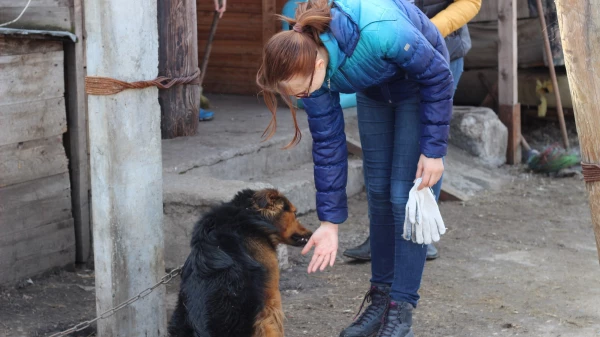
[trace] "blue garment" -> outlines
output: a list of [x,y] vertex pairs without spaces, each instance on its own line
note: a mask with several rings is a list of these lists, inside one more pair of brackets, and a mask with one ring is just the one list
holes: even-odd
[[303,100],[313,138],[313,152],[315,184],[317,191],[317,212],[320,220],[341,223],[347,219],[347,199],[345,190],[347,178],[347,151],[345,139],[343,113],[339,103],[339,93],[361,92],[373,99],[394,103],[419,95],[419,121],[414,127],[420,131],[419,140],[413,144],[419,152],[431,158],[445,157],[451,116],[454,85],[448,62],[448,52],[439,31],[421,11],[404,0],[334,0],[330,28],[320,36],[329,54],[329,62],[324,86]]
[[357,96],[358,108],[358,122],[363,154],[363,166],[369,209],[372,278],[371,282],[391,285],[391,296],[393,300],[408,302],[416,306],[419,297],[418,292],[425,263],[427,249],[425,245],[417,244],[402,238],[406,204],[409,192],[412,187],[420,154],[417,144],[420,136],[419,129],[415,127],[419,122],[419,111],[420,105],[418,95],[395,103],[383,102],[371,99],[360,92]]
[[[464,70],[464,58],[460,57],[450,62],[450,69],[454,79],[454,90],[456,91],[458,84]],[[443,174],[440,179],[432,188],[435,196],[437,201],[438,200],[441,192],[441,188],[443,179]]]

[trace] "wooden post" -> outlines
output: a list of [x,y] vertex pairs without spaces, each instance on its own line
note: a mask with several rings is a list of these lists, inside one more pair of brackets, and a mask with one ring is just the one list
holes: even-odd
[[518,102],[518,81],[517,67],[518,63],[517,54],[517,21],[516,0],[498,0],[498,31],[499,37],[498,60],[499,78],[498,82],[499,100],[499,117],[503,123],[507,126],[509,133],[507,156],[507,162],[510,164],[516,164],[521,162],[521,150],[519,145],[521,133],[521,120],[520,105]]
[[[160,111],[157,88],[127,90],[112,96],[88,96],[89,133],[92,195],[92,211],[96,284],[96,309],[99,314],[116,306],[158,282],[165,271],[164,252],[161,145],[160,130]],[[87,75],[108,77],[126,81],[151,80],[158,76],[158,59],[157,0],[85,0],[85,10]],[[98,321],[98,336],[166,336],[166,312],[164,299],[165,287],[158,287],[152,293],[109,317]]]
[[[600,107],[600,46],[596,42],[600,40],[600,32],[597,28],[596,23],[600,22],[600,8],[593,1],[585,0],[556,0],[560,32],[571,94],[575,111],[575,117],[581,149],[582,162],[593,164],[600,164]],[[599,258],[600,260],[600,181],[587,181],[587,187]]]
[[[173,78],[191,76],[198,68],[198,50],[196,0],[160,0],[158,4],[159,58],[159,75]],[[200,103],[200,87],[196,83],[186,85],[177,85],[169,89],[160,91],[159,98],[161,109],[161,131],[163,139],[195,135],[198,127]]]
[[85,74],[84,63],[83,13],[82,0],[74,0],[71,15],[74,33],[77,37],[77,43],[64,42],[65,56],[66,95],[68,126],[68,135],[66,142],[70,166],[70,177],[72,196],[72,209],[75,227],[76,261],[82,263],[90,257],[91,239],[89,199],[89,187],[90,183],[89,166],[86,98],[84,86],[84,80]]

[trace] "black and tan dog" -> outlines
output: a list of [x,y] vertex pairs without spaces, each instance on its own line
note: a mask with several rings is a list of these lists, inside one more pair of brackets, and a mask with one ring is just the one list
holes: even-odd
[[283,316],[279,286],[279,271],[276,246],[281,243],[296,246],[305,246],[312,233],[301,225],[295,216],[296,209],[287,198],[274,189],[257,190],[245,190],[238,193],[231,201],[214,208],[195,225],[191,243],[191,252],[183,267],[178,304],[169,324],[169,334],[174,337],[192,336],[197,337],[283,337]]

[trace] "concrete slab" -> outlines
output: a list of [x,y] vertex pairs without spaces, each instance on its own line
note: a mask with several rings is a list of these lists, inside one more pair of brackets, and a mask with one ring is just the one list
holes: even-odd
[[[315,195],[312,158],[312,140],[304,110],[298,110],[298,123],[303,135],[302,141],[292,149],[286,150],[281,149],[293,138],[294,130],[292,118],[287,108],[280,108],[277,115],[278,127],[276,135],[269,141],[261,142],[261,136],[271,117],[263,102],[254,97],[232,96],[209,96],[216,116],[214,120],[200,123],[198,134],[194,136],[163,141],[163,178],[165,227],[165,258],[167,267],[175,267],[183,262],[189,252],[189,240],[194,224],[202,214],[214,205],[231,199],[235,193],[244,188],[257,189],[271,187],[279,188],[296,205],[301,215],[315,209]],[[354,158],[349,161],[348,195],[352,196],[362,191],[364,185],[361,160]],[[283,248],[279,251],[281,268],[287,268],[287,251]],[[350,109],[346,112],[350,116],[355,115],[355,110]]]
[[[170,140],[163,140],[163,172],[182,172],[197,167],[211,165],[236,156],[258,151],[260,148],[285,145],[292,140],[294,133],[294,128],[291,114],[287,108],[281,106],[277,112],[277,133],[271,140],[261,143],[261,135],[271,120],[271,114],[260,97],[223,95],[213,95],[209,96],[211,103],[211,110],[215,112],[214,120],[200,123],[197,135],[190,137],[183,137]],[[300,129],[307,131],[302,134],[309,137],[307,118],[303,110],[299,110],[297,118]]]

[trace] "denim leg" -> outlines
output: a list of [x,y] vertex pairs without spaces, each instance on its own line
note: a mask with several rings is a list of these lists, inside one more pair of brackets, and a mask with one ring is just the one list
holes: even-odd
[[449,67],[450,65],[450,70],[452,74],[454,81],[454,89],[456,90],[457,87],[462,74],[464,69],[464,58],[459,58],[451,61]]
[[[464,69],[464,58],[463,57],[450,61],[450,70],[453,76],[454,80],[454,90],[456,91],[458,84]],[[432,187],[432,188],[437,201],[440,195],[443,178],[443,175],[438,182]]]
[[419,141],[420,137],[420,107],[418,96],[398,103],[395,110],[395,129],[391,186],[391,199],[395,225],[395,254],[394,277],[391,289],[391,298],[397,301],[403,301],[416,305],[419,298],[418,292],[420,285],[426,258],[426,245],[413,243],[402,238],[405,215],[405,209],[409,192],[413,185],[420,155]]
[[394,107],[390,104],[370,99],[363,94],[357,92],[357,110],[359,131],[363,154],[363,166],[368,203],[370,225],[371,263],[372,275],[371,282],[392,285],[394,273],[394,260],[395,242],[394,238],[395,226],[390,199],[390,180],[392,168],[394,133]]

